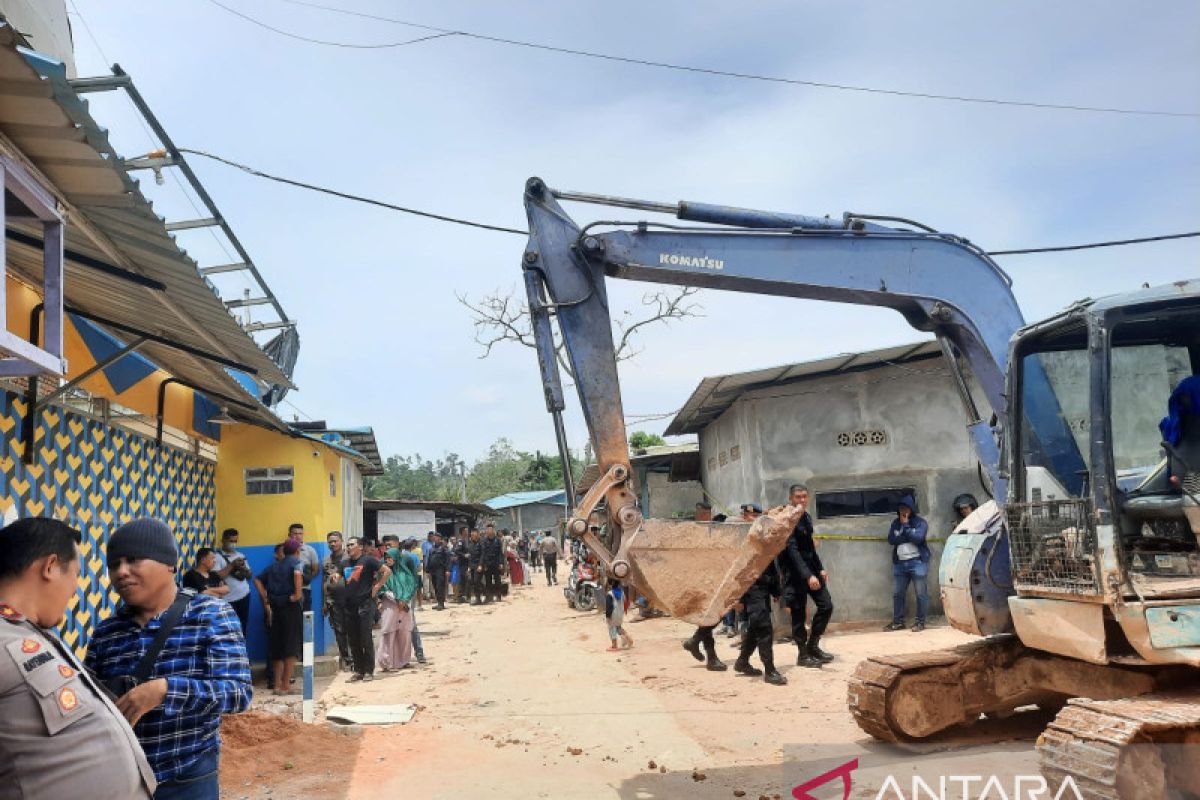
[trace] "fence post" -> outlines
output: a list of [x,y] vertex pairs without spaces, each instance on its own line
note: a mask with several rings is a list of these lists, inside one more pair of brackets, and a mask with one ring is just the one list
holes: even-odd
[[314,719],[313,679],[314,667],[314,614],[311,610],[304,612],[303,667],[303,691],[302,718],[305,723],[312,723]]

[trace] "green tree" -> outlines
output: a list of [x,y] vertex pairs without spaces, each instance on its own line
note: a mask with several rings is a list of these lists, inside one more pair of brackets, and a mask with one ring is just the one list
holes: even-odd
[[629,445],[632,450],[639,450],[649,447],[666,445],[667,443],[663,437],[657,434],[649,433],[642,431],[635,431],[629,437]]

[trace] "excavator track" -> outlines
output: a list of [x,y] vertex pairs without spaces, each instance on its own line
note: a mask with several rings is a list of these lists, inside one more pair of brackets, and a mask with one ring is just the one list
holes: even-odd
[[1075,782],[1081,796],[1087,800],[1163,800],[1172,797],[1200,797],[1200,690],[1188,692],[1101,701],[1088,699],[1071,699],[1038,740],[1038,748],[1042,772],[1052,786],[1060,786],[1068,777]]
[[1003,714],[1028,705],[1058,708],[1070,698],[1084,695],[1101,699],[1128,698],[1148,694],[1156,688],[1153,674],[1134,667],[1092,664],[1027,648],[1014,636],[996,636],[949,649],[914,654],[877,656],[859,663],[848,684],[848,706],[859,727],[868,734],[885,742],[900,743],[921,741],[950,728],[974,723],[984,714]]

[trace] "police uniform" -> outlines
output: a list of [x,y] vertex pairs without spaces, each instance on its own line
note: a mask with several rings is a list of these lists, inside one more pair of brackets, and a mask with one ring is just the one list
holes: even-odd
[[154,775],[130,726],[102,689],[58,638],[25,618],[14,609],[0,601],[0,800],[11,798],[86,798],[90,800],[150,800],[156,787]]

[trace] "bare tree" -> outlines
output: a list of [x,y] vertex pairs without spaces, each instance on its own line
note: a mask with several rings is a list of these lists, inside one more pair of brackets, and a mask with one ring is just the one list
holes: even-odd
[[[486,358],[495,346],[503,342],[514,342],[533,349],[535,345],[527,302],[516,297],[514,291],[504,294],[498,290],[473,302],[465,293],[456,295],[457,301],[471,311],[475,341],[484,349],[481,358]],[[668,324],[673,320],[703,316],[703,307],[690,299],[700,291],[695,287],[683,287],[646,293],[641,300],[641,314],[627,309],[613,319],[613,337],[617,362],[629,360],[641,353],[642,349],[636,347],[635,338],[638,332],[648,326],[659,323]],[[566,357],[560,334],[555,325],[554,330],[556,356],[560,367],[573,381],[575,376]]]

